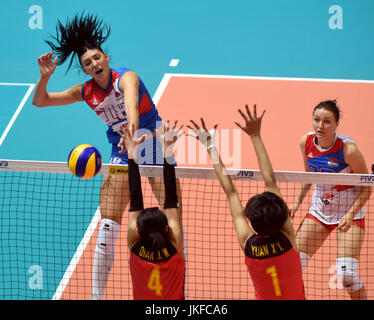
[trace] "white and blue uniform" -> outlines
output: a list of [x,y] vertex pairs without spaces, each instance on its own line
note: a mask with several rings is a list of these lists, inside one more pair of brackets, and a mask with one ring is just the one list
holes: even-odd
[[[334,185],[320,185],[316,184],[311,203],[309,213],[325,224],[330,225],[337,224],[342,217],[346,214],[353,204],[357,196],[361,189],[360,186]],[[316,136],[314,132],[308,132],[305,147],[305,154],[309,168],[311,172],[349,173],[353,173],[352,169],[344,160],[344,156],[343,152],[344,144],[350,142],[355,143],[350,137],[337,133],[335,135],[335,139],[331,147],[327,149],[321,149],[316,143]],[[354,220],[362,219],[366,213],[365,207],[362,207],[360,211],[355,215]]]
[[[108,142],[112,144],[112,150],[110,163],[121,164],[128,164],[128,157],[127,150],[124,154],[120,154],[118,144],[121,138],[118,132],[120,124],[124,122],[127,123],[127,117],[124,102],[124,94],[119,87],[119,82],[121,78],[129,69],[123,67],[116,69],[111,69],[110,74],[110,80],[107,88],[101,88],[93,78],[82,85],[82,97],[93,111],[94,110],[101,120],[105,122],[108,126],[107,134]],[[162,121],[154,104],[142,80],[139,77],[139,103],[138,107],[139,115],[139,125],[138,129],[139,135],[148,134],[154,131],[157,127],[161,125]],[[139,148],[138,160],[140,164],[157,165],[162,165],[163,161],[162,148],[157,138],[153,138],[143,142]]]

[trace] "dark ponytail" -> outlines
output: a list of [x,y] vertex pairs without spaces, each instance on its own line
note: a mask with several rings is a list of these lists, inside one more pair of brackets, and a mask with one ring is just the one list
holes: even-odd
[[166,229],[168,225],[167,216],[166,218],[165,214],[156,207],[144,209],[139,215],[137,221],[137,225],[139,232],[141,240],[148,249],[153,250],[158,250],[164,248],[167,244],[169,238]]
[[58,58],[58,65],[62,65],[72,54],[67,71],[69,70],[75,57],[80,58],[87,50],[94,49],[98,49],[102,51],[101,46],[106,41],[110,34],[110,26],[106,25],[96,16],[88,14],[86,16],[83,11],[80,17],[77,14],[71,21],[67,20],[64,26],[59,19],[56,28],[56,36],[51,37],[58,43],[56,44],[48,40],[45,41],[51,48],[53,52]]

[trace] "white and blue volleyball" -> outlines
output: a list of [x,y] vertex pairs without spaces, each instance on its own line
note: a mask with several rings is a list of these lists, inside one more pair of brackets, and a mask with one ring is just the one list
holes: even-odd
[[83,179],[88,179],[94,177],[98,173],[101,168],[102,164],[102,157],[100,153],[96,148],[91,145],[87,144],[82,144],[73,148],[70,153],[68,157],[68,165],[71,172],[76,176]]

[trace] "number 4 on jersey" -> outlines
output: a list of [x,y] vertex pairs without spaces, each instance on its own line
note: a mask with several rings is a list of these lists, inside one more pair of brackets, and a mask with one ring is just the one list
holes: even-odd
[[155,293],[157,296],[161,296],[162,294],[162,288],[163,288],[160,281],[160,272],[159,267],[154,267],[151,272],[148,282],[147,286],[151,291],[155,291]]

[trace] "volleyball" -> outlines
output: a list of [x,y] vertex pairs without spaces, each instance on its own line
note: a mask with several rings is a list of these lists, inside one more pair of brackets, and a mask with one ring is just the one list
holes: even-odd
[[82,144],[73,148],[69,154],[68,159],[68,165],[71,172],[76,176],[83,179],[88,179],[94,177],[99,171],[101,167],[102,163],[102,158],[100,152],[96,148],[91,145],[87,144]]

